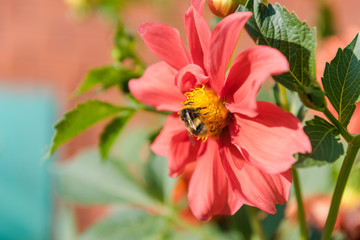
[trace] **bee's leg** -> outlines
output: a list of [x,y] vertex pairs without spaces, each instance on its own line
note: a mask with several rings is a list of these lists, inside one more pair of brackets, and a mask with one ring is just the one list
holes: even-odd
[[[198,112],[200,110],[208,108],[206,107],[199,107],[194,110]],[[198,113],[198,116],[203,116],[208,114],[208,112],[207,112],[203,114]]]

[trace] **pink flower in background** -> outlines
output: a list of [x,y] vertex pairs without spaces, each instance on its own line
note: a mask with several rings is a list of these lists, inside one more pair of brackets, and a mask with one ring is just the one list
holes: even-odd
[[[330,194],[318,194],[314,195],[308,196],[303,199],[303,201],[306,219],[306,223],[311,226],[316,228],[318,231],[322,232],[324,228],[329,210],[332,198]],[[287,218],[294,222],[298,222],[298,210],[296,201],[293,199],[288,202],[286,207],[285,214],[286,218]],[[337,218],[334,229],[335,231],[339,230],[340,224],[340,214]],[[341,210],[340,213],[341,215]]]
[[[357,190],[347,187],[344,193],[344,196],[341,203],[338,216],[337,216],[334,228],[334,232],[338,232],[340,231],[346,235],[346,239],[351,240],[360,239],[360,204],[359,200],[360,194]],[[306,221],[307,224],[315,228],[321,233],[324,229],[331,203],[332,197],[329,193],[323,193],[322,194],[318,194],[307,196],[303,199]],[[297,213],[298,215],[297,205],[295,200],[293,200],[288,202],[285,212],[285,217],[296,223],[298,220]]]
[[189,52],[187,50],[177,30],[168,26],[154,23],[141,25],[138,30],[147,45],[162,61],[149,66],[141,78],[131,80],[129,84],[130,90],[135,97],[142,102],[162,110],[173,112],[167,119],[161,132],[151,147],[156,154],[167,157],[171,176],[175,177],[182,173],[187,165],[195,164],[188,186],[188,197],[191,210],[198,219],[209,220],[214,214],[233,214],[244,204],[257,207],[268,213],[276,213],[275,204],[283,204],[287,201],[292,180],[290,169],[295,160],[292,154],[311,152],[310,141],[303,131],[301,123],[291,114],[268,102],[256,102],[256,96],[262,82],[271,75],[286,72],[289,68],[286,58],[277,50],[264,46],[256,46],[244,51],[235,58],[227,72],[229,63],[241,31],[247,20],[251,17],[251,13],[241,12],[230,15],[217,24],[212,33],[202,15],[203,1],[195,1],[185,15],[185,23]]

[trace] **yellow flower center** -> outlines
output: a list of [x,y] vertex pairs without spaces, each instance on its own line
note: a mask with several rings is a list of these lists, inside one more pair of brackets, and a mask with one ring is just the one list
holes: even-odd
[[186,92],[185,95],[187,97],[187,101],[183,102],[183,106],[180,112],[179,112],[181,120],[184,121],[188,133],[204,140],[206,140],[209,136],[214,137],[219,136],[222,130],[227,124],[227,119],[229,113],[225,106],[223,101],[219,99],[217,95],[213,90],[209,89],[205,89],[205,85],[204,87],[192,89],[192,91]]

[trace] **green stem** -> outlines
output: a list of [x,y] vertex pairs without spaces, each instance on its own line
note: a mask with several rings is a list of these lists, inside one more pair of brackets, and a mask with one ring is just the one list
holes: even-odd
[[289,111],[289,106],[287,98],[286,88],[281,84],[280,83],[278,84],[280,96],[280,102],[281,106],[280,106],[283,110],[288,111]]
[[152,112],[163,115],[169,115],[170,113],[171,112],[163,111],[159,111],[154,108],[143,104],[139,101],[131,94],[128,95],[128,96],[130,100],[134,103],[135,107],[122,107],[125,108],[128,110],[137,111],[145,111]]
[[334,124],[339,131],[340,133],[347,142],[350,143],[353,139],[353,137],[347,130],[333,115],[329,110],[327,107],[323,112],[324,114],[332,124]]
[[293,168],[291,168],[292,176],[293,176],[293,180],[295,191],[296,198],[298,209],[298,219],[300,227],[301,236],[301,240],[307,240],[308,238],[308,234],[307,229],[306,220],[303,202],[302,198],[301,187],[298,173],[297,169]]
[[141,110],[151,112],[152,112],[162,115],[166,115],[166,116],[170,114],[170,112],[166,111],[159,111],[154,108],[146,106],[147,105],[144,105],[138,108],[138,110]]
[[268,0],[262,0],[262,3],[266,5],[267,7],[269,3],[268,4]]
[[356,134],[352,136],[355,137],[353,139],[350,143],[350,144],[358,146],[360,146],[360,134]]
[[329,212],[324,229],[322,237],[322,240],[327,240],[331,239],[332,234],[337,217],[341,201],[345,188],[347,182],[354,162],[357,154],[359,150],[360,146],[349,144],[338,178],[333,196]]
[[256,209],[255,208],[250,206],[246,206],[247,211],[249,216],[251,225],[254,233],[258,233],[257,234],[260,240],[266,240],[266,239],[261,222],[259,220]]
[[[298,173],[296,169],[295,168],[291,168],[296,198],[298,209],[298,219],[300,227],[301,235],[301,240],[307,240],[308,238],[308,234],[306,222],[305,214],[302,196],[301,187]],[[279,84],[280,100],[282,109],[286,110],[287,112],[289,109],[289,105],[287,99],[286,91],[285,87],[281,84]]]

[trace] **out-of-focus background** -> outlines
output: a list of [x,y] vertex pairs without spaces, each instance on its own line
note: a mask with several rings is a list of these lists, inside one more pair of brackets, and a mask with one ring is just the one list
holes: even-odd
[[[96,93],[90,93],[74,99],[73,93],[89,70],[112,62],[111,54],[115,24],[103,14],[96,12],[85,13],[77,10],[87,0],[0,0],[0,7],[0,223],[0,239],[50,239],[54,234],[54,221],[58,204],[52,186],[52,180],[49,173],[51,162],[69,159],[82,149],[96,146],[103,124],[91,129],[62,147],[52,159],[42,162],[52,138],[54,123],[67,111],[83,100],[93,97]],[[341,43],[343,48],[359,30],[360,22],[359,14],[360,4],[358,0],[306,0],[302,1],[280,0],[280,4],[287,7],[288,11],[295,11],[301,21],[305,21],[311,26],[318,26],[318,68],[323,69],[324,62],[331,60]],[[147,65],[158,60],[146,47],[136,34],[137,25],[147,22],[159,22],[179,28],[184,38],[183,15],[190,4],[190,0],[155,0],[127,1],[123,0],[123,5],[118,13],[130,33],[134,35],[139,56]],[[107,212],[103,206],[84,206],[72,205],[79,232],[84,231]],[[111,90],[99,97],[108,101],[118,103],[124,101],[117,90]],[[239,50],[255,45],[244,31],[239,44]],[[321,25],[328,15],[332,24],[328,26]],[[206,16],[211,16],[206,6]]]

